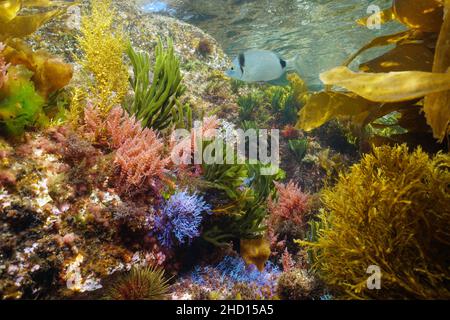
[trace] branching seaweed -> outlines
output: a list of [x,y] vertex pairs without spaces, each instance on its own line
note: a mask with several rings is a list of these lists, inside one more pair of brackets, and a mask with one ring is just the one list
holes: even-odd
[[[387,146],[375,148],[372,154],[366,155],[360,163],[354,166],[348,174],[341,175],[336,186],[325,190],[323,194],[324,209],[319,215],[320,220],[313,223],[308,242],[299,242],[310,249],[310,257],[315,262],[314,267],[325,282],[346,298],[380,299],[449,299],[450,292],[447,284],[450,278],[448,266],[448,254],[450,239],[449,221],[450,211],[448,204],[450,200],[450,155],[441,153],[432,158],[419,149],[411,153],[405,145],[392,148]],[[367,289],[368,269],[372,265],[378,266],[382,273],[382,290],[371,290]]]
[[[88,97],[95,106],[101,110],[102,114],[106,117],[111,109],[122,102],[128,90],[128,72],[123,60],[123,56],[126,49],[126,45],[125,36],[120,28],[115,26],[115,17],[116,13],[112,6],[111,0],[93,0],[91,14],[82,18],[81,36],[77,37],[84,56],[79,62],[87,74],[85,78],[88,84],[86,88],[80,88],[81,92],[77,92],[77,98],[84,97]],[[78,118],[79,101],[75,101],[72,114]]]

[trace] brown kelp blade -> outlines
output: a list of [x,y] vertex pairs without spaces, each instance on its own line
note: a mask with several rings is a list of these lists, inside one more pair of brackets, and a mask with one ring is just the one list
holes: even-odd
[[22,1],[20,0],[7,0],[5,1],[0,1],[0,25],[3,23],[7,23],[16,17],[22,6]]
[[393,11],[397,19],[402,23],[412,29],[420,30],[424,32],[438,32],[440,31],[443,19],[443,9],[442,2],[438,0],[422,0],[418,1],[404,0],[394,0]]
[[412,101],[392,103],[381,103],[369,101],[361,97],[351,93],[337,92],[332,92],[328,91],[313,94],[299,113],[299,120],[297,124],[298,128],[306,131],[310,131],[319,127],[329,121],[334,119],[343,120],[350,120],[353,124],[355,130],[361,130],[378,119],[393,112],[402,112],[402,110],[416,109],[421,107],[416,105],[417,101]]
[[299,111],[299,120],[297,124],[298,128],[306,131],[310,131],[321,126],[330,120],[343,117],[350,118],[357,123],[363,123],[365,118],[369,115],[371,109],[375,108],[379,104],[368,101],[355,95],[336,92],[321,92],[311,95],[304,107]]
[[66,1],[60,1],[42,0],[22,0],[22,3],[23,7],[49,7],[56,6],[64,4],[68,4],[67,3]]
[[[299,113],[298,127],[308,131],[318,127],[332,119],[350,120],[355,127],[360,129],[393,112],[398,112],[402,114],[397,124],[409,132],[430,134],[431,129],[422,127],[425,122],[424,114],[416,111],[424,109],[429,125],[433,128],[434,136],[442,141],[446,135],[450,118],[450,52],[450,27],[447,18],[443,25],[444,0],[426,0],[422,1],[402,0],[394,0],[393,7],[382,12],[380,16],[382,24],[395,18],[409,28],[409,30],[373,39],[345,61],[343,65],[323,73],[319,76],[328,90],[311,96],[304,108]],[[384,54],[359,66],[360,72],[353,72],[348,67],[358,56],[367,50],[395,44],[395,48]],[[331,92],[332,85],[343,88],[351,92]],[[358,23],[366,25],[369,18],[359,19]],[[441,31],[435,53],[434,49],[439,30]],[[445,0],[446,10],[450,9],[450,0]],[[414,127],[414,123],[421,123],[420,128]],[[413,112],[414,117],[404,115]]]
[[10,38],[22,38],[29,35],[33,33],[40,27],[54,17],[62,13],[61,9],[57,9],[48,12],[25,16],[19,16],[10,21],[9,23],[5,24],[0,23],[0,41],[4,41]]
[[[433,129],[433,136],[441,142],[449,133],[450,114],[450,91],[439,92],[431,93],[425,97],[424,110],[428,123]],[[433,69],[433,72],[447,72],[448,75],[450,71],[450,0],[445,1],[446,14],[437,44]]]
[[[40,27],[51,19],[60,14],[64,13],[68,7],[77,3],[72,2],[41,0],[30,0],[28,1],[24,0],[20,1],[16,0],[7,0],[5,1],[0,1],[0,41],[4,42],[8,39],[15,38],[22,38],[35,32]],[[49,11],[30,14],[19,15],[20,11],[24,7],[47,8],[52,7],[56,8]]]
[[399,43],[403,41],[413,41],[418,39],[422,39],[423,37],[422,33],[411,30],[407,30],[402,32],[390,35],[379,37],[374,39],[370,42],[364,46],[354,54],[347,59],[343,64],[343,66],[347,66],[351,64],[355,58],[367,50],[377,47],[385,46]]
[[326,85],[335,85],[346,89],[368,100],[378,102],[396,102],[412,100],[423,97],[429,94],[450,90],[450,73],[435,73],[415,71],[392,72],[386,73],[359,73],[351,71],[349,68],[341,66],[320,74],[321,81]]
[[33,72],[33,78],[32,78],[37,90],[42,96],[46,97],[50,94],[66,86],[72,78],[73,74],[73,67],[69,64],[65,63],[60,59],[52,55],[48,52],[44,50],[33,51],[22,39],[13,39],[10,42],[8,47],[2,53],[6,60],[13,65],[24,65],[29,70]]
[[[406,41],[424,40],[428,36],[423,33],[435,32],[439,32],[442,24],[443,10],[442,1],[438,0],[423,0],[419,1],[403,0],[394,0],[393,7],[385,10],[380,13],[380,23],[385,23],[395,19],[409,27],[409,30],[395,34],[379,37],[373,40],[364,46],[357,52],[344,62],[343,66],[348,66],[354,59],[366,50],[376,47],[385,46],[391,44],[397,44]],[[370,17],[366,17],[356,21],[359,25],[366,26]]]
[[360,70],[365,72],[382,73],[396,71],[418,71],[431,72],[433,67],[434,54],[428,47],[420,43],[408,43],[404,44],[401,44],[385,54],[365,63],[361,64],[359,68]]

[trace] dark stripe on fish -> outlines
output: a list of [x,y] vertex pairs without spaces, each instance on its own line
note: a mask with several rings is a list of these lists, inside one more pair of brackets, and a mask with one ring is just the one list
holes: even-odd
[[244,73],[244,69],[243,69],[245,66],[245,56],[242,52],[240,55],[239,53],[239,62],[240,68],[242,73]]
[[280,63],[283,69],[286,68],[287,64],[288,63],[284,60],[280,58]]

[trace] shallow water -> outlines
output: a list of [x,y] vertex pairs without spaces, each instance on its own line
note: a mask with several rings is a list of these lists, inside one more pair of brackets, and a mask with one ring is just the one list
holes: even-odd
[[[449,135],[450,56],[448,47],[450,28],[449,1],[443,7],[433,0],[395,0],[396,18],[411,27],[408,39],[357,75],[343,68],[328,73],[331,89],[310,93],[295,75],[284,88],[259,84],[248,85],[222,76],[227,61],[216,42],[200,46],[202,37],[214,36],[231,59],[239,52],[255,48],[273,50],[286,59],[300,56],[301,75],[313,90],[320,89],[319,73],[339,65],[370,40],[405,29],[394,21],[375,30],[356,24],[356,20],[367,15],[370,4],[387,9],[392,0],[363,1],[347,0],[141,0],[142,15],[134,0],[83,0],[64,11],[62,1],[0,0],[0,299],[116,299],[231,300],[450,299],[448,258],[449,246]],[[365,61],[391,48],[382,48],[357,57],[352,68]]]
[[[343,62],[346,58],[372,39],[378,36],[403,30],[403,26],[395,22],[384,25],[378,31],[356,25],[355,20],[368,15],[367,10],[370,5],[378,5],[382,10],[390,6],[391,0],[362,1],[358,0],[254,0],[143,0],[142,7],[144,11],[172,15],[187,22],[196,25],[217,39],[228,55],[233,56],[240,52],[253,48],[273,50],[277,52],[287,59],[291,59],[298,55],[301,57],[302,75],[311,87],[319,84],[318,74]],[[356,62],[379,55],[380,51],[374,50],[367,55],[361,57]]]

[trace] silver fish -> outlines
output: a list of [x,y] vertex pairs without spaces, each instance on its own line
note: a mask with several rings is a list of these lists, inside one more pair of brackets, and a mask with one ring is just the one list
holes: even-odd
[[234,59],[232,68],[226,71],[227,75],[232,78],[247,82],[273,82],[283,78],[287,71],[292,71],[299,72],[299,61],[298,57],[288,61],[285,60],[275,53],[271,51],[265,50],[252,49],[240,54]]

